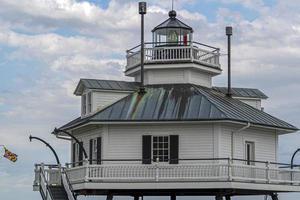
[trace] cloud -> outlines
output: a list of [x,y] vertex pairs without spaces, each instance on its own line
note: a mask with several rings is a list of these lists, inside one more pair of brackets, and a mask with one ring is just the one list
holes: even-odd
[[[111,0],[106,8],[86,1],[64,0],[1,0],[0,5],[0,51],[5,53],[1,66],[11,66],[11,71],[2,76],[12,76],[8,83],[2,82],[0,91],[4,91],[0,98],[0,141],[21,153],[21,159],[29,159],[23,163],[29,168],[23,173],[31,173],[33,162],[42,161],[47,150],[35,159],[30,159],[30,155],[44,148],[38,143],[28,143],[28,137],[29,133],[45,138],[59,150],[66,161],[68,156],[64,152],[69,150],[69,143],[59,141],[49,134],[55,126],[59,126],[78,116],[80,107],[79,98],[74,96],[73,92],[80,78],[123,79],[133,80],[122,76],[125,64],[125,50],[139,44],[139,16],[137,12],[137,1],[129,0]],[[194,28],[195,32],[195,40],[222,48],[222,54],[226,54],[226,37],[224,31],[225,25],[233,25],[234,29],[233,42],[233,80],[234,86],[247,87],[256,87],[262,89],[270,98],[265,105],[266,111],[292,122],[300,127],[298,119],[300,103],[299,84],[300,69],[298,65],[300,57],[300,26],[299,3],[291,0],[278,0],[276,5],[269,7],[262,1],[223,0],[216,8],[217,16],[215,20],[208,19],[207,15],[195,11],[191,12],[187,7],[196,5],[197,1],[192,0],[176,1],[176,8],[179,18]],[[151,29],[166,18],[170,7],[170,1],[154,1],[149,2],[148,12],[146,16],[146,38],[151,39]],[[292,151],[297,147],[298,135],[281,136],[281,160],[287,160]],[[23,176],[17,172],[3,171],[0,184],[11,183],[20,177],[19,188],[32,182],[32,174]],[[230,4],[238,4],[249,10],[256,10],[259,14],[254,19],[248,20],[240,10],[232,10]],[[226,56],[221,57],[224,74],[213,81],[217,84],[224,85],[226,81]],[[26,71],[20,74],[14,71]],[[47,156],[51,162],[52,157]],[[22,149],[28,149],[24,153]]]

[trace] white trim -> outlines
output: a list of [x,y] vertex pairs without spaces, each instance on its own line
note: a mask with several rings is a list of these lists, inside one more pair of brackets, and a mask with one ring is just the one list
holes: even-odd
[[[74,129],[76,129],[89,125],[93,124],[94,125],[117,125],[132,124],[136,125],[141,124],[205,124],[224,123],[229,123],[241,125],[247,126],[245,125],[249,124],[244,122],[240,122],[229,120],[218,120],[214,121],[210,120],[211,121],[123,121],[125,122],[120,121],[112,122],[114,121],[108,122],[89,122],[85,124],[78,126]],[[293,130],[280,128],[271,127],[259,125],[251,124],[252,127],[266,129],[281,131],[283,131],[286,133],[277,133],[280,135],[297,132],[297,130]],[[69,130],[67,127],[66,130]]]
[[[205,64],[191,62],[189,63],[178,63],[167,64],[163,63],[159,64],[145,64],[144,68],[145,70],[156,69],[168,69],[173,68],[171,69],[182,68],[191,68],[199,70],[204,71],[207,73],[209,73],[215,75],[221,74],[222,70],[221,68],[217,69],[214,67],[205,66]],[[133,69],[129,69],[125,72],[124,72],[126,76],[133,76],[140,71],[140,65],[137,66],[132,68]]]
[[94,189],[98,190],[115,189],[178,189],[204,189],[202,190],[211,189],[237,189],[252,190],[267,191],[290,192],[300,192],[300,186],[273,184],[264,184],[252,183],[230,182],[188,182],[190,183],[182,182],[178,182],[174,183],[170,182],[156,183],[158,182],[140,183],[129,183],[131,184],[119,182],[117,183],[84,183],[72,184],[74,190],[87,189]]

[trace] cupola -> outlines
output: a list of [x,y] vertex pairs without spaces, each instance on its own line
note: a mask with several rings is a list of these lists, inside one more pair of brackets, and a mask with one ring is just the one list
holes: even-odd
[[141,56],[144,55],[144,68],[143,72],[145,85],[164,84],[168,84],[189,83],[199,85],[206,87],[212,87],[212,77],[220,74],[222,70],[221,70],[219,62],[219,49],[211,46],[194,41],[193,37],[194,29],[177,18],[177,14],[175,10],[171,10],[169,13],[169,18],[158,25],[152,30],[152,42],[145,42],[144,50],[143,54],[141,54],[141,44],[127,51],[127,63],[125,71],[126,76],[134,77],[138,83],[141,79]]

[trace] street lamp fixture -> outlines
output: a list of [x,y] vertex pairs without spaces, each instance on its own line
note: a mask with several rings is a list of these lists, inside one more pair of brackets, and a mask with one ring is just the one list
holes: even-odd
[[68,132],[64,130],[56,128],[55,128],[52,133],[52,134],[57,136],[58,135],[60,134],[58,133],[63,133],[69,136],[73,139],[74,139],[77,144],[78,144],[80,149],[83,151],[85,159],[88,159],[88,156],[86,151],[83,146],[78,139]]
[[294,167],[294,159],[297,153],[300,152],[300,148],[298,148],[294,153],[291,159],[291,166],[290,166],[292,170]]
[[44,140],[38,137],[35,137],[30,135],[29,137],[29,141],[32,142],[33,139],[37,140],[43,143],[49,148],[50,148],[50,149],[53,153],[56,159],[58,165],[60,165],[60,162],[56,152],[52,146]]

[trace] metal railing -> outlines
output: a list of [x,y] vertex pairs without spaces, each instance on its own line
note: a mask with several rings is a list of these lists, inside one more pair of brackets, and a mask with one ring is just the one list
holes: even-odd
[[282,163],[277,163],[257,161],[250,161],[251,165],[247,165],[245,160],[239,159],[220,158],[216,159],[180,159],[179,164],[171,164],[155,162],[152,164],[141,164],[136,162],[136,158],[131,160],[135,160],[131,164],[127,162],[132,159],[119,160],[102,160],[103,165],[91,164],[86,160],[82,166],[67,168],[66,171],[70,180],[71,184],[83,182],[137,182],[179,182],[183,181],[188,182],[219,181],[233,181],[255,183],[278,184],[287,184],[300,185],[300,170],[296,169],[284,169],[279,167],[283,165]]
[[67,173],[65,173],[65,168],[63,168],[59,165],[43,164],[44,163],[40,164],[36,164],[34,172],[35,172],[35,179],[33,185],[34,191],[39,191],[41,194],[44,200],[53,200],[53,198],[49,189],[50,186],[61,186],[63,185],[67,193],[69,199],[71,200],[75,200],[77,198],[76,197],[73,192],[72,187],[72,186],[68,177]]
[[[219,57],[220,56],[219,49],[211,46],[196,42],[190,42],[190,45],[180,45],[171,43],[160,45],[155,44],[156,46],[152,43],[145,43],[144,54],[144,59],[145,63],[155,63],[174,62],[178,61],[180,62],[184,61],[195,62],[213,67],[220,68]],[[127,61],[126,70],[128,70],[139,65],[140,64],[141,54],[140,45],[127,51]]]
[[49,186],[54,185],[61,185],[61,167],[58,165],[49,165],[45,164],[41,163],[43,164],[36,164],[35,167],[35,178],[33,186],[34,186],[34,190],[39,190],[44,200],[53,200],[53,199],[50,192],[49,191]]

